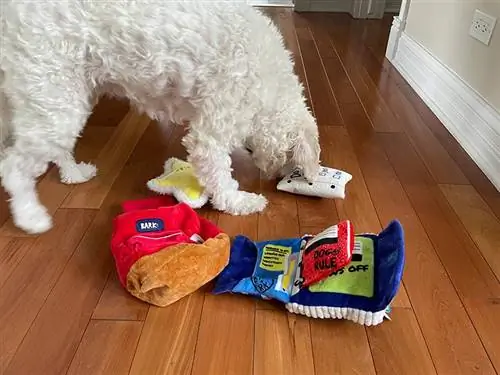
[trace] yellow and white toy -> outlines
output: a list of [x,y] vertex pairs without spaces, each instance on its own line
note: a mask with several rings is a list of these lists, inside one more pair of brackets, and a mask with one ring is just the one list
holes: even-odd
[[203,187],[199,183],[195,175],[194,170],[191,164],[178,158],[169,158],[164,165],[164,173],[156,178],[152,179],[147,182],[147,187],[153,191],[163,195],[168,194],[174,196],[177,201],[185,203],[193,208],[199,208],[205,205],[208,201],[208,196],[205,192]]

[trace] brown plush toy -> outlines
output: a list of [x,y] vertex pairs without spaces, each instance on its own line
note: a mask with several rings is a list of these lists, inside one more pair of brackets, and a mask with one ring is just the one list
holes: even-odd
[[170,246],[154,254],[143,257],[136,261],[128,273],[126,287],[131,294],[140,299],[158,306],[166,306],[195,291],[218,275],[228,263],[230,244],[230,238],[225,234],[219,234],[215,238],[209,239],[202,244],[184,243]]
[[168,195],[136,201],[128,201],[123,204],[124,213],[115,218],[111,247],[121,284],[134,296],[151,304],[163,307],[171,304],[193,292],[216,277],[224,268],[229,261],[230,241],[229,236],[221,231],[212,223],[199,215],[190,207],[183,203],[176,204]]

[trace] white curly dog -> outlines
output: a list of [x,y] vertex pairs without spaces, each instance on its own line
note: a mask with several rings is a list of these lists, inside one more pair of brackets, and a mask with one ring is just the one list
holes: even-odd
[[52,227],[52,219],[37,197],[36,182],[52,161],[58,168],[63,183],[82,183],[96,175],[96,167],[83,162],[77,163],[73,157],[74,146],[98,97],[107,94],[128,98],[133,105],[160,123],[188,123],[188,132],[183,141],[200,182],[211,196],[214,208],[233,214],[248,214],[264,210],[267,198],[254,193],[242,191],[232,176],[230,152],[238,148],[250,148],[256,166],[269,176],[276,176],[291,167],[302,167],[306,178],[312,179],[318,171],[320,151],[317,126],[305,103],[302,86],[294,73],[291,55],[284,47],[282,37],[270,20],[250,6],[238,1],[82,0],[47,1],[1,0],[0,123],[2,147],[0,169],[2,184],[10,197],[10,207],[15,225],[30,233],[43,233]]

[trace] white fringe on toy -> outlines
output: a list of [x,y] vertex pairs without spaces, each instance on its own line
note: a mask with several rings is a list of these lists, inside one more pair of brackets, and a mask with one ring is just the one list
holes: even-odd
[[287,303],[286,306],[287,310],[292,313],[304,315],[308,317],[324,319],[346,319],[365,326],[374,326],[383,322],[384,317],[388,317],[385,309],[381,311],[372,312],[351,308],[344,307],[312,306],[306,306],[295,303]]

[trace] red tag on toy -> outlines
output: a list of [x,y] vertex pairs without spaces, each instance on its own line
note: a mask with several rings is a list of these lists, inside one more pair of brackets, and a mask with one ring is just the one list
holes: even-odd
[[354,234],[353,227],[350,221],[346,220],[336,225],[330,227],[310,239],[304,247],[302,258],[302,286],[304,287],[318,282],[332,275],[332,274],[351,262],[354,244]]

